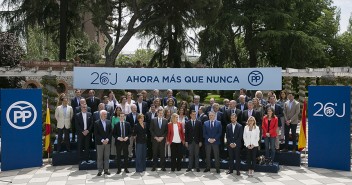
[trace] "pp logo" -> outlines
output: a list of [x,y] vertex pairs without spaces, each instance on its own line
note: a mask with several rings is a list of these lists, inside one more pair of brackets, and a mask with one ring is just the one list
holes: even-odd
[[26,129],[30,127],[35,123],[37,116],[37,112],[34,106],[30,103],[26,101],[18,101],[14,103],[7,109],[6,116],[6,118],[9,124],[16,129]]
[[248,81],[251,85],[256,86],[260,85],[263,81],[264,79],[263,74],[259,71],[252,71],[248,76]]

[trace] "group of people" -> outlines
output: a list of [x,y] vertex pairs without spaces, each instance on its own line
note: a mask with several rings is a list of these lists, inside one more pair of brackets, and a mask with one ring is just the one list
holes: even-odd
[[146,170],[146,159],[153,159],[152,171],[157,170],[159,159],[161,170],[166,172],[165,161],[167,157],[171,157],[171,171],[181,171],[181,162],[188,154],[189,162],[186,171],[194,170],[199,172],[199,157],[205,159],[207,165],[203,172],[209,172],[211,167],[211,153],[214,157],[216,172],[220,174],[220,158],[229,160],[229,170],[225,173],[232,174],[235,167],[236,174],[240,176],[240,154],[242,150],[247,150],[248,175],[253,176],[257,152],[263,137],[265,144],[265,156],[270,161],[274,161],[275,153],[279,148],[279,144],[285,140],[285,147],[282,151],[287,152],[290,132],[294,147],[296,143],[296,131],[300,106],[291,92],[281,91],[278,100],[273,92],[268,92],[268,99],[264,99],[262,91],[257,91],[254,98],[247,97],[245,88],[240,90],[240,95],[237,101],[225,99],[222,107],[211,98],[208,106],[201,105],[199,95],[194,96],[191,105],[184,101],[177,102],[172,90],[167,90],[167,96],[162,99],[159,95],[159,90],[155,89],[150,99],[145,90],[138,94],[135,102],[130,91],[118,101],[112,91],[101,100],[95,96],[95,90],[89,90],[89,97],[83,99],[81,90],[77,89],[70,105],[67,96],[61,96],[62,103],[55,109],[55,116],[57,120],[58,138],[57,150],[61,153],[61,143],[66,143],[66,149],[70,151],[69,133],[72,129],[72,142],[75,142],[75,137],[77,133],[78,143],[78,152],[83,163],[89,163],[89,152],[92,141],[97,151],[97,158],[98,176],[105,174],[109,175],[109,162],[110,156],[116,156],[117,171],[118,175],[123,167],[125,173],[129,173],[128,167],[129,161],[135,155],[136,172],[142,172]]

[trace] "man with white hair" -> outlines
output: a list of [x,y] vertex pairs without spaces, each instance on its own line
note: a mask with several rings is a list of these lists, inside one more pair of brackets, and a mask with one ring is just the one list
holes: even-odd
[[104,174],[106,175],[110,175],[109,168],[110,145],[111,141],[112,131],[112,127],[111,123],[107,118],[107,111],[105,110],[101,110],[100,113],[100,119],[95,122],[94,125],[94,134],[96,138],[95,143],[96,141],[97,155],[97,164],[98,172],[97,176],[101,176],[104,169]]

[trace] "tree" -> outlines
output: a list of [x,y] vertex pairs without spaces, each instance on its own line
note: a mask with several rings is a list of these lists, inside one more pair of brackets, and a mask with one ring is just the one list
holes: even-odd
[[[195,50],[196,38],[186,32],[201,26],[205,19],[211,19],[216,16],[218,10],[221,5],[221,1],[204,0],[188,1],[187,0],[175,1],[167,0],[152,7],[156,10],[156,16],[162,17],[157,24],[147,26],[141,32],[142,37],[149,39],[148,45],[153,44],[157,46],[157,49],[152,59],[149,64],[149,66],[167,67],[181,67],[181,57],[187,48]],[[164,62],[163,56],[166,52],[166,61]],[[159,63],[155,63],[158,59]]]
[[[3,66],[13,67],[19,64],[22,57],[24,53],[22,48],[20,46],[17,38],[15,35],[8,32],[0,32],[0,66],[5,67]],[[1,78],[0,79],[0,88],[17,88],[21,86],[19,81],[23,80],[23,77],[13,77],[11,78],[7,77],[3,77]]]

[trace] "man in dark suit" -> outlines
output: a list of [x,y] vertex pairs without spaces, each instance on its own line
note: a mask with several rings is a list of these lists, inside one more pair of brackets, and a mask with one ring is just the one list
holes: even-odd
[[153,105],[152,103],[150,106],[150,111],[146,113],[145,119],[147,130],[147,142],[146,140],[147,146],[147,156],[148,160],[151,160],[153,155],[152,148],[152,141],[150,131],[150,125],[153,118],[157,117],[157,114],[154,103]]
[[193,102],[190,106],[190,113],[192,110],[196,111],[196,118],[198,118],[198,111],[201,105],[202,106],[204,105],[200,104],[200,96],[196,95],[193,97]]
[[204,172],[208,172],[210,171],[211,163],[211,151],[213,151],[215,161],[216,173],[220,173],[219,149],[220,139],[222,131],[222,129],[221,122],[220,122],[215,119],[215,114],[213,111],[209,112],[209,121],[204,122],[203,131],[203,135],[204,141],[206,148],[206,166],[207,166]]
[[88,106],[91,108],[92,112],[94,112],[98,110],[98,107],[100,103],[100,99],[97,97],[95,97],[95,91],[93,90],[89,90],[89,96],[86,100]]
[[241,120],[242,112],[241,110],[236,108],[237,102],[235,100],[231,100],[229,103],[229,109],[225,111],[224,115],[224,119],[226,123],[226,125],[230,123],[231,121],[231,114],[235,113],[237,116],[238,120]]
[[[114,112],[114,107],[108,104],[109,102],[109,98],[108,96],[104,96],[103,98],[104,108],[110,115],[111,116],[113,116]],[[111,117],[108,117],[109,120],[111,120]]]
[[200,120],[202,124],[203,126],[204,124],[204,122],[208,120],[209,120],[207,114],[205,113],[206,109],[204,106],[200,106],[199,110],[198,111],[198,115],[197,120]]
[[138,99],[137,100],[135,103],[135,104],[137,107],[137,113],[140,113],[144,115],[146,114],[148,110],[148,106],[147,102],[143,101],[143,96],[140,92],[139,94],[137,94]]
[[229,155],[229,169],[230,170],[225,173],[229,174],[233,173],[233,169],[234,161],[233,163],[234,157],[235,154],[236,164],[235,168],[237,172],[237,175],[240,175],[239,168],[240,170],[240,161],[241,163],[240,154],[241,149],[243,134],[243,130],[242,125],[240,125],[237,121],[237,116],[235,113],[231,115],[231,123],[227,125],[226,129],[226,133],[227,143]]
[[224,105],[224,106],[220,108],[220,112],[225,113],[225,111],[229,108],[229,104],[230,100],[225,98],[223,101]]
[[[100,103],[98,106],[98,110],[93,113],[93,117],[94,121],[99,120],[100,118],[100,114],[101,110],[105,110],[105,105],[104,103]],[[111,118],[111,116],[109,112],[107,110],[107,117],[106,119],[110,120]]]
[[106,175],[110,175],[109,168],[109,167],[110,145],[112,136],[112,126],[110,121],[106,119],[107,117],[107,111],[105,110],[101,110],[100,113],[100,119],[95,122],[94,127],[94,134],[96,138],[95,143],[96,141],[97,153],[97,164],[98,172],[97,176],[101,176],[104,169],[104,174]]
[[93,115],[94,111],[93,113],[91,109],[87,104],[86,101],[86,99],[82,98],[80,100],[80,105],[79,106],[74,108],[75,107],[71,107],[74,109],[75,113],[76,114],[82,111],[81,110],[82,105],[86,105],[87,105],[87,111],[88,112],[92,113]]
[[81,154],[83,148],[84,150],[84,154],[83,159],[86,163],[90,163],[88,162],[89,158],[89,149],[91,137],[90,138],[93,125],[93,121],[92,114],[89,112],[87,112],[87,105],[83,105],[81,106],[82,110],[81,112],[75,115],[75,122],[77,130],[78,136],[78,151],[79,159],[83,158],[82,157]]
[[177,107],[177,100],[174,96],[173,98],[173,91],[170,89],[168,89],[167,91],[167,95],[168,96],[164,97],[162,103],[163,101],[163,106],[167,106],[167,102],[169,98],[172,98],[174,101],[174,106]]
[[[79,112],[75,112],[77,106],[78,108],[80,105],[81,94],[81,90],[79,89],[75,89],[75,97],[71,99],[71,107],[73,108],[74,114],[75,115]],[[71,122],[72,124],[71,128],[72,130],[72,135],[71,142],[75,142],[76,134],[76,130],[75,117],[74,115]],[[79,132],[78,133],[79,135]]]
[[[126,119],[126,121],[130,123],[131,131],[132,133],[134,128],[134,127],[137,123],[138,125],[137,112],[137,106],[135,104],[131,104],[131,113],[127,114]],[[133,146],[135,142],[135,136],[130,136],[129,139],[130,139],[128,148],[129,156],[127,156],[131,159],[133,156]]]
[[121,164],[120,166],[121,160],[121,150],[123,153],[124,161],[124,165],[123,165],[125,173],[129,173],[128,166],[128,152],[129,138],[131,135],[132,134],[131,131],[130,123],[129,123],[123,120],[125,120],[125,115],[122,111],[120,114],[120,122],[117,123],[114,128],[113,131],[112,135],[114,136],[115,140],[116,149],[116,153],[118,154],[116,159],[117,167],[117,174],[120,174],[121,172]]
[[152,139],[153,149],[153,166],[152,171],[155,171],[157,166],[158,156],[159,154],[160,156],[161,170],[166,172],[165,165],[165,145],[167,133],[167,127],[168,122],[167,119],[163,118],[163,109],[159,107],[158,112],[158,117],[152,119],[150,126],[150,131]]
[[240,95],[239,100],[239,101],[236,108],[241,110],[243,112],[248,109],[247,104],[245,101],[245,96],[244,95]]
[[208,115],[209,112],[212,111],[213,111],[213,104],[215,103],[215,99],[214,98],[210,98],[209,103],[210,105],[206,108],[206,112],[204,112]]
[[242,113],[242,117],[240,121],[240,119],[236,119],[239,121],[243,128],[246,126],[247,121],[250,116],[252,116],[256,119],[257,124],[260,119],[259,114],[256,110],[253,109],[253,103],[252,101],[248,101],[248,104],[247,102],[248,109],[246,110]]
[[[148,100],[149,108],[151,104],[153,104],[155,99],[158,98],[161,100],[162,100],[162,99],[159,94],[159,90],[158,89],[154,89],[153,92],[153,97],[149,98]],[[161,104],[162,106],[162,101]]]
[[188,147],[189,153],[189,164],[187,169],[186,172],[188,172],[192,170],[193,162],[195,163],[195,167],[197,172],[200,172],[199,165],[199,149],[202,145],[203,133],[203,127],[201,121],[197,120],[196,119],[196,111],[192,110],[190,115],[191,119],[185,123],[185,145],[187,149]]

